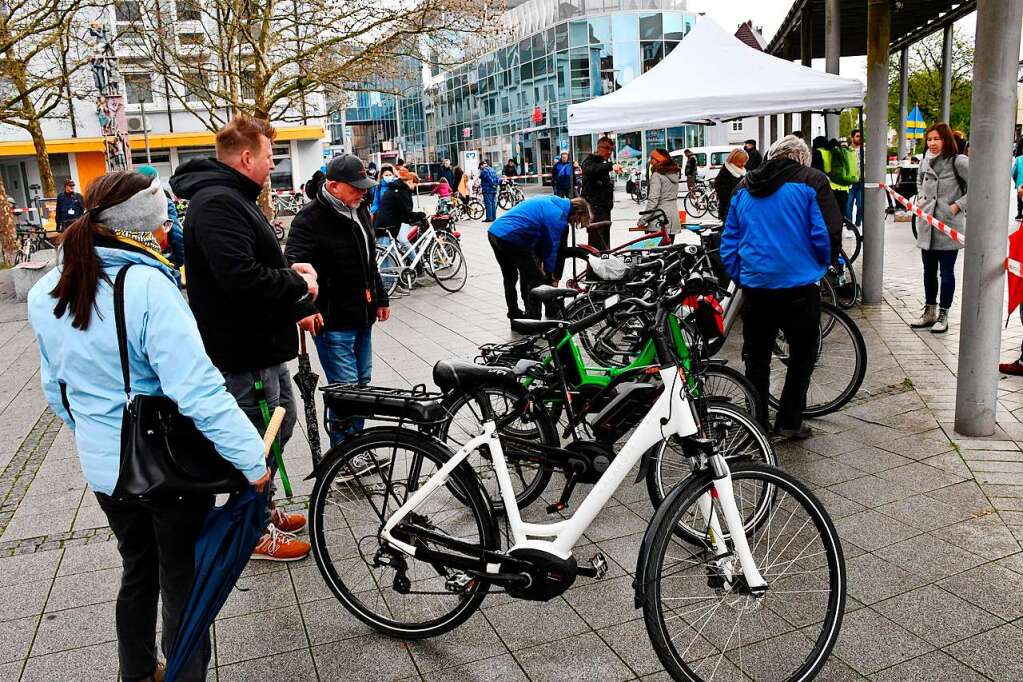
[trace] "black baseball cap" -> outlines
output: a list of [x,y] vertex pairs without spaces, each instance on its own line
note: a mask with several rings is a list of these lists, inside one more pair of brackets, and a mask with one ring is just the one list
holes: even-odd
[[326,172],[326,178],[332,181],[343,182],[359,189],[368,189],[373,187],[377,184],[372,178],[368,177],[366,169],[361,159],[354,155],[346,154],[336,156],[329,162]]

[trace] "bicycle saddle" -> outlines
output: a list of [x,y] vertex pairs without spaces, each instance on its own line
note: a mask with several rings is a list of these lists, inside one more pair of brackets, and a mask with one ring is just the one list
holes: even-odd
[[536,299],[543,302],[549,302],[577,295],[579,292],[570,288],[558,288],[547,285],[541,285],[530,290],[530,295]]
[[475,389],[489,387],[518,387],[518,380],[513,370],[505,367],[485,366],[459,360],[442,360],[435,364],[433,371],[433,381],[442,390],[446,392],[450,390],[471,391]]

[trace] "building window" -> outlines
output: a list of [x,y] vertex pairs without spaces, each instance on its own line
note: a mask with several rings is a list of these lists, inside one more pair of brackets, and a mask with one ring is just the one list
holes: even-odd
[[148,73],[131,73],[124,75],[124,79],[126,92],[126,102],[129,104],[149,104],[153,103],[152,75]]
[[201,20],[201,11],[197,0],[177,0],[176,5],[176,11],[178,20],[185,21],[196,21]]
[[184,83],[182,85],[182,89],[184,93],[184,98],[186,102],[196,102],[200,101],[200,95],[205,91],[203,86],[204,80],[202,72],[183,72]]
[[116,22],[133,23],[141,22],[142,18],[141,9],[141,3],[137,0],[119,0],[114,4],[115,12]]
[[147,154],[144,148],[140,149],[132,150],[132,161],[133,165],[170,164],[170,150],[151,150],[147,159]]
[[272,148],[272,156],[275,167],[270,175],[272,189],[278,189],[289,190],[293,189],[293,182],[292,163],[290,151],[290,144],[275,145]]
[[187,32],[185,33],[180,33],[178,36],[179,41],[182,46],[195,46],[205,44],[205,34],[192,32]]
[[731,131],[734,132],[739,132],[739,133],[743,132],[744,127],[744,123],[742,119],[731,122]]
[[197,147],[178,150],[178,161],[179,165],[184,163],[189,160],[197,158],[215,158],[216,154],[215,147],[209,146],[211,147]]

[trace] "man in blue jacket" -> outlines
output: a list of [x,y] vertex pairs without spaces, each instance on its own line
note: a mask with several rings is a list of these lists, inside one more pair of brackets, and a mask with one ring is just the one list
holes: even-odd
[[[488,231],[488,237],[501,270],[509,320],[524,318],[540,319],[540,303],[528,294],[533,288],[547,282],[557,283],[559,267],[558,256],[571,224],[584,226],[589,224],[592,214],[588,202],[581,198],[569,199],[553,196],[539,196],[522,202],[497,219]],[[518,303],[517,283],[520,287],[525,313]]]
[[775,143],[762,166],[747,174],[734,190],[721,240],[720,254],[728,275],[742,287],[745,373],[760,393],[761,413],[766,418],[772,352],[780,329],[790,346],[788,368],[775,424],[775,434],[787,438],[808,438],[812,432],[802,421],[807,391],[816,360],[821,306],[819,283],[841,246],[842,214],[826,175],[809,167],[810,151],[801,139],[790,134]]
[[492,222],[496,219],[497,202],[496,198],[500,181],[499,177],[496,172],[485,159],[480,164],[480,178],[482,194],[486,212],[484,222]]
[[70,178],[66,178],[64,183],[63,192],[56,197],[56,219],[57,229],[60,233],[69,225],[80,218],[84,212],[84,203],[82,195],[75,191],[75,182]]
[[558,161],[554,164],[552,176],[554,192],[557,196],[567,198],[571,196],[574,177],[574,167],[572,162],[570,161],[568,152],[562,152]]

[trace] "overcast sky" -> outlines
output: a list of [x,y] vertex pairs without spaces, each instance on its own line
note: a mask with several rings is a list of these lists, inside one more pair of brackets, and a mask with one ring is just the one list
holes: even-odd
[[[774,36],[795,0],[688,0],[688,9],[693,12],[704,13],[730,32],[734,32],[738,25],[748,19],[752,19],[755,26],[762,26],[765,38],[769,41]],[[843,76],[855,77],[865,81],[865,58],[844,58],[841,63],[841,72]],[[955,24],[972,36],[975,28],[975,17],[971,14]],[[814,68],[823,68],[823,59],[814,62]],[[1023,47],[1021,47],[1021,57],[1023,57]]]

